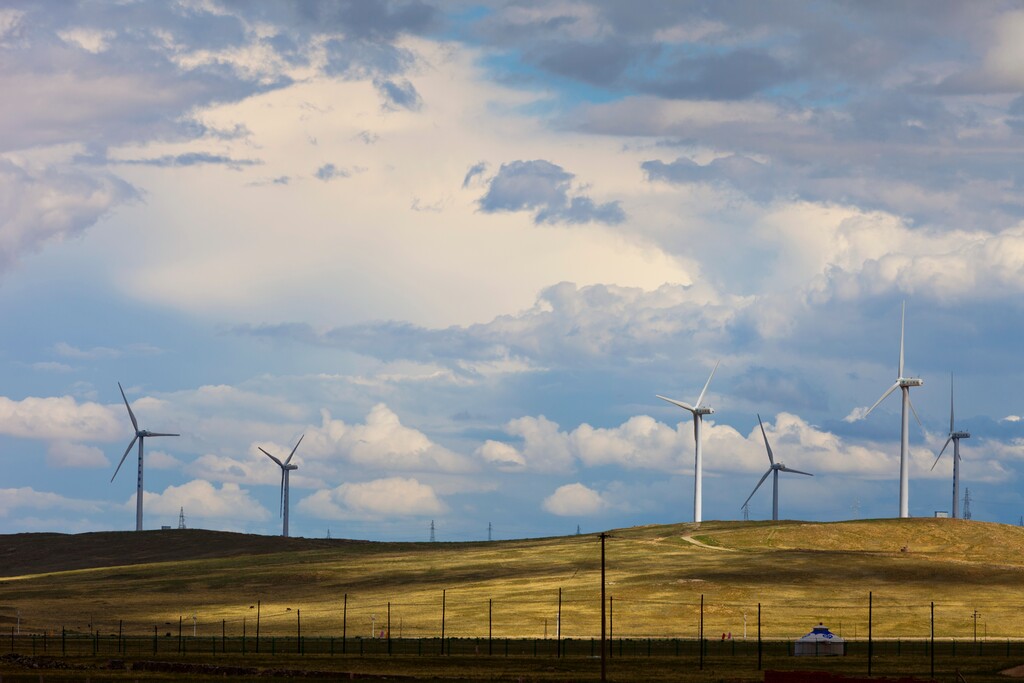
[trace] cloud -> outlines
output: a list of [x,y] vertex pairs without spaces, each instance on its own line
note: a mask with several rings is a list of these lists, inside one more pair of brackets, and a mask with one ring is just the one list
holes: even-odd
[[331,163],[327,163],[318,168],[314,176],[323,181],[327,181],[338,178],[346,178],[351,176],[350,172]]
[[37,491],[29,487],[0,489],[0,516],[6,517],[11,515],[15,510],[25,509],[46,511],[50,513],[54,511],[64,511],[82,514],[94,514],[100,512],[103,507],[101,503],[90,501],[67,498],[55,493]]
[[99,448],[63,440],[59,440],[49,444],[46,459],[48,466],[56,468],[107,468],[111,463]]
[[1019,67],[1024,58],[1024,51],[1021,47],[1024,36],[1024,11],[1017,10],[1004,12],[992,17],[991,24],[988,28],[991,35],[987,40],[986,49],[981,65],[953,73],[943,79],[936,88],[941,92],[958,94],[995,93],[1019,93],[1024,87],[1024,76]]
[[593,516],[599,514],[608,508],[608,504],[599,493],[579,483],[574,483],[559,487],[547,498],[543,502],[542,506],[544,510],[556,515],[569,517],[574,516]]
[[999,419],[1000,422],[1005,422],[1016,423],[1022,421],[1023,418],[1021,416],[1013,415],[1009,415]]
[[476,178],[482,178],[488,167],[487,163],[483,161],[480,161],[469,168],[464,177],[462,184],[462,188],[467,188]]
[[[290,426],[288,430],[296,430],[294,439],[285,443],[274,442],[270,438],[255,440],[241,457],[230,446],[221,452],[206,452],[186,468],[195,475],[218,481],[270,485],[279,483],[280,471],[257,447],[261,447],[283,460],[290,453],[301,434],[303,439],[292,462],[300,467],[289,476],[292,487],[316,487],[332,483],[354,472],[387,472],[445,474],[469,474],[480,469],[476,461],[435,443],[421,431],[403,425],[397,414],[380,402],[371,408],[363,423],[351,423],[332,418],[327,410],[321,409],[320,425]],[[237,433],[243,426],[203,426],[214,433],[226,430]],[[268,425],[258,425],[261,431],[269,432]],[[282,428],[272,428],[280,434]]]
[[[189,518],[218,519],[237,521],[263,521],[271,518],[270,512],[250,496],[249,492],[230,482],[223,483],[219,489],[206,480],[197,479],[178,486],[169,486],[161,493],[146,492],[144,500],[147,513],[177,517],[182,507]],[[135,508],[135,494],[125,506]]]
[[320,459],[339,457],[351,463],[369,469],[424,472],[468,472],[475,469],[471,460],[434,443],[421,431],[404,426],[397,415],[381,402],[371,409],[363,424],[349,424],[332,418],[326,410],[322,411],[321,427],[308,431],[304,443],[304,452],[307,458]]
[[225,155],[205,152],[189,152],[173,155],[165,155],[154,158],[147,158],[131,159],[127,158],[105,159],[106,163],[126,165],[152,166],[162,168],[183,167],[203,165],[224,166],[231,169],[238,170],[244,167],[257,166],[263,164],[263,160],[255,159],[237,159]]
[[58,170],[54,168],[36,171],[20,167],[4,158],[0,158],[0,275],[22,257],[40,250],[47,244],[79,236],[119,203],[136,197],[135,190],[125,182],[103,173],[82,173],[72,170]]
[[313,516],[324,519],[365,519],[374,520],[431,515],[441,515],[447,512],[447,507],[437,496],[431,486],[422,483],[413,478],[392,477],[360,483],[345,483],[334,489],[319,491],[299,501],[298,509]]
[[581,195],[570,197],[571,184],[575,176],[553,163],[543,160],[515,161],[502,165],[498,172],[490,181],[487,192],[479,201],[480,209],[486,213],[533,210],[535,224],[552,223],[563,223],[578,224],[596,222],[612,225],[623,222],[626,217],[618,201],[598,205],[591,198]]
[[0,433],[21,438],[47,440],[90,441],[111,441],[123,435],[125,431],[110,408],[93,402],[79,403],[71,396],[38,398],[30,396],[17,402],[5,397],[0,397]]
[[370,323],[317,331],[307,325],[241,326],[235,329],[240,334],[292,340],[350,350],[385,360],[400,358],[447,364],[461,377],[475,378],[476,361],[499,362],[511,373],[534,372],[548,365],[576,366],[604,358],[641,359],[668,353],[679,343],[692,344],[695,337],[714,340],[725,334],[736,312],[717,301],[715,293],[704,286],[665,284],[650,292],[641,288],[610,285],[579,286],[564,281],[540,291],[533,306],[516,314],[503,315],[483,324],[432,329],[399,322]]
[[43,361],[30,364],[33,369],[45,372],[64,373],[72,372],[73,368],[67,364],[49,361]]
[[493,440],[488,440],[476,449],[476,455],[486,462],[504,471],[516,471],[526,469],[527,465],[526,458],[511,445]]
[[406,80],[396,82],[392,80],[375,80],[374,84],[384,101],[383,106],[387,111],[397,111],[401,110],[418,111],[423,107],[422,99],[413,84]]

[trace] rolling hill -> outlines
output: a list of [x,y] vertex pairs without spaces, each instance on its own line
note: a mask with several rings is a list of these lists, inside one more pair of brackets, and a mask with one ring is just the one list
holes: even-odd
[[[486,636],[490,612],[495,637],[553,637],[560,590],[562,636],[590,638],[600,631],[600,543],[594,535],[472,543],[377,543],[320,539],[287,539],[195,530],[73,534],[23,534],[0,537],[0,628],[8,626],[20,610],[22,629],[115,631],[122,619],[126,632],[149,633],[196,613],[197,632],[234,634],[252,626],[258,610],[264,635],[292,633],[300,609],[303,635],[340,635],[343,625],[350,636],[380,629],[390,608],[393,635],[428,637],[439,635],[443,600],[447,636]],[[875,636],[913,638],[928,636],[930,602],[936,603],[936,632],[939,637],[972,638],[977,609],[979,634],[1000,638],[1024,636],[1024,528],[950,519],[904,519],[829,523],[781,522],[712,522],[641,527],[613,531],[607,542],[607,579],[616,637],[693,637],[697,632],[701,595],[704,599],[705,634],[754,632],[760,602],[765,637],[790,638],[822,620],[849,638],[866,634],[869,592],[873,593],[873,621]]]

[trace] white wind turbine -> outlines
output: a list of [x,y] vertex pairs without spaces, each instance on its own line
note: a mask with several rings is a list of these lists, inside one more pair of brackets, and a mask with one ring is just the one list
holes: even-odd
[[714,413],[714,409],[702,405],[703,399],[712,378],[720,362],[718,361],[713,369],[696,402],[692,405],[656,394],[656,397],[689,411],[693,417],[695,445],[695,472],[694,495],[694,522],[698,523],[702,522],[702,457],[701,428],[703,416]]
[[955,431],[954,424],[953,383],[952,373],[951,375],[950,423],[949,435],[943,447],[937,457],[931,469],[933,470],[951,441],[954,443],[953,456],[953,495],[952,514],[953,518],[960,518],[959,509],[959,471],[960,459],[959,446],[960,439],[970,437],[970,433],[966,431]]
[[112,482],[133,446],[138,440],[138,464],[137,489],[136,531],[143,531],[143,469],[144,441],[145,437],[178,436],[180,434],[157,433],[139,429],[137,420],[127,400],[122,387],[118,381],[119,388],[135,431],[135,436],[126,449],[111,479]]
[[281,515],[283,518],[283,537],[289,537],[289,472],[295,470],[299,467],[290,463],[295,453],[304,436],[302,434],[287,459],[283,462],[271,454],[261,447],[257,447],[261,451],[275,462],[282,469],[281,488]]
[[758,489],[764,482],[770,474],[773,474],[773,521],[779,521],[778,509],[779,495],[778,482],[779,472],[789,472],[809,476],[813,476],[813,474],[800,471],[787,467],[781,462],[776,463],[774,459],[772,450],[767,438],[760,416],[758,415],[759,424],[761,429],[770,463],[770,466],[753,490],[752,492],[741,508],[745,507]]
[[923,385],[923,378],[904,377],[904,337],[905,315],[905,302],[903,302],[901,320],[900,354],[897,381],[864,413],[865,417],[898,387],[902,390],[902,411],[901,434],[900,467],[899,518],[909,518],[909,418],[908,407],[923,428],[919,417],[910,400],[909,388]]

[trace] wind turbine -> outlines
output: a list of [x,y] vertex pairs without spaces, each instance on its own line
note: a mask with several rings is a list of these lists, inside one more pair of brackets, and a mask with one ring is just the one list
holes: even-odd
[[899,363],[897,380],[868,410],[864,415],[865,417],[897,388],[902,389],[902,411],[901,434],[900,469],[899,518],[909,518],[909,427],[908,406],[913,413],[919,424],[924,428],[910,400],[909,388],[923,385],[923,378],[904,377],[904,346],[905,300],[902,307]]
[[959,443],[961,438],[970,438],[970,433],[966,431],[955,431],[954,424],[953,385],[952,373],[951,375],[950,428],[949,435],[942,449],[938,455],[931,469],[933,470],[936,465],[951,441],[954,443],[953,456],[953,497],[952,514],[953,518],[960,518],[959,509],[959,466],[960,462]]
[[695,472],[694,495],[694,522],[698,523],[702,522],[702,457],[701,428],[703,416],[715,413],[712,408],[702,405],[703,399],[712,378],[720,362],[718,360],[696,402],[692,405],[656,394],[656,397],[689,411],[693,417],[695,445]]
[[284,462],[268,452],[261,447],[257,447],[261,451],[275,462],[282,469],[281,488],[281,515],[283,518],[283,537],[289,537],[289,475],[290,471],[298,469],[297,465],[290,464],[295,453],[304,436],[302,434],[290,454]]
[[143,467],[144,441],[145,437],[179,436],[179,434],[157,433],[139,429],[137,420],[127,400],[122,387],[118,381],[119,388],[135,431],[135,436],[126,449],[111,479],[113,481],[134,444],[138,441],[138,465],[137,490],[136,531],[143,531]]
[[773,521],[778,521],[778,480],[779,472],[789,472],[809,476],[814,476],[811,474],[786,467],[782,462],[775,463],[772,450],[768,441],[760,416],[758,415],[759,424],[761,429],[770,463],[770,467],[765,473],[741,508],[747,506],[750,500],[769,475],[773,474]]

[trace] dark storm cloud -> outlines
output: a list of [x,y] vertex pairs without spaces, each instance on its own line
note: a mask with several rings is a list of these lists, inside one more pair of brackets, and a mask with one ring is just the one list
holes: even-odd
[[588,197],[582,196],[569,197],[575,176],[553,163],[543,160],[528,161],[514,161],[501,166],[496,176],[490,180],[488,191],[480,200],[480,209],[486,213],[509,211],[534,211],[534,222],[538,224],[563,222],[575,224],[593,222],[612,224],[620,223],[626,218],[618,202],[597,204]]

